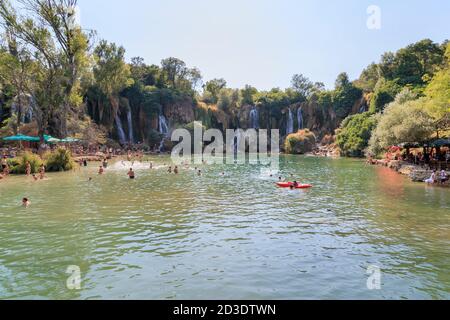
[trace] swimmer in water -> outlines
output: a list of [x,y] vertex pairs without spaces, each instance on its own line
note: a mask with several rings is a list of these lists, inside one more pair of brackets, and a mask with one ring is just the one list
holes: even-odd
[[198,176],[202,176],[202,170],[198,170],[197,174]]
[[34,181],[37,181],[38,179],[38,177],[34,174],[33,173],[32,177]]
[[128,170],[128,175],[130,179],[135,179],[135,174],[132,168],[130,168],[129,172]]
[[89,177],[88,182],[90,182],[94,179],[92,177]]
[[178,166],[175,166],[174,171],[175,174],[178,174],[179,172]]
[[169,166],[168,171],[168,173],[172,173],[172,168],[173,167]]
[[30,206],[31,204],[31,203],[28,198],[23,198],[22,201],[22,206],[26,208]]
[[154,163],[150,162],[150,169],[153,169],[153,164]]
[[41,164],[40,169],[39,167],[39,172],[40,178],[42,181],[45,177],[45,168],[44,164]]
[[99,169],[98,174],[101,175],[104,173],[104,169],[103,166],[100,166]]

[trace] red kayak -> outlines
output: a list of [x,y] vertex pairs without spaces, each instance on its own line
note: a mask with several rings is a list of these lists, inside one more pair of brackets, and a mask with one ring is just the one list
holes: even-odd
[[[292,182],[278,182],[277,185],[282,188],[289,188],[295,184]],[[313,186],[309,184],[299,184],[294,188],[299,189],[305,189],[312,188]]]

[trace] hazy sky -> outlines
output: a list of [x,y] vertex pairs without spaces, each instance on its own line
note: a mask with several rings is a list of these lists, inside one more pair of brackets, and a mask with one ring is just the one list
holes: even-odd
[[[380,58],[384,51],[394,51],[408,44],[424,38],[439,42],[450,38],[450,0],[444,0],[281,0],[79,0],[81,22],[84,28],[97,30],[98,37],[123,45],[127,51],[127,59],[136,56],[142,56],[148,64],[159,64],[161,59],[172,56],[182,59],[190,66],[196,66],[201,70],[204,81],[214,78],[225,78],[230,87],[241,87],[248,83],[260,89],[269,89],[273,87],[289,87],[292,74],[301,73],[313,80],[324,82],[328,87],[332,87],[336,76],[346,70],[352,79],[357,78],[364,67]],[[368,15],[367,8],[371,5],[377,5],[381,10],[381,30],[370,30],[367,26]]]

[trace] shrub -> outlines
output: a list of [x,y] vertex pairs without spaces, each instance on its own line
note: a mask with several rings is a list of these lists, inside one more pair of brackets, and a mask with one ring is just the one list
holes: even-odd
[[307,129],[303,130],[300,130],[296,133],[291,134],[287,136],[285,143],[285,149],[286,153],[291,154],[304,154],[311,151],[315,148],[316,142],[316,137],[313,132]]
[[14,159],[9,159],[8,164],[10,167],[10,172],[13,174],[25,174],[26,172],[26,163],[29,162],[31,166],[31,171],[32,173],[36,173],[38,171],[39,167],[43,162],[41,158],[38,155],[28,152],[23,153],[21,156]]
[[363,113],[347,117],[342,124],[337,136],[337,143],[343,155],[353,157],[360,157],[364,156],[363,151],[366,149],[373,130],[376,126],[378,117],[370,113]]
[[75,169],[76,164],[72,156],[70,151],[62,148],[60,148],[55,151],[46,154],[44,158],[46,159],[46,170],[49,172],[67,171]]

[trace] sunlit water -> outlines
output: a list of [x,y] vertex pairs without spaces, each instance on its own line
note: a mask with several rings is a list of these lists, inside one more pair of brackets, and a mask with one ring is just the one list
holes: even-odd
[[[0,298],[21,299],[253,299],[361,299],[450,298],[450,190],[411,183],[404,177],[385,168],[365,166],[361,161],[345,159],[336,160],[306,157],[281,157],[281,173],[285,178],[293,174],[301,182],[314,184],[314,189],[293,191],[275,187],[276,178],[261,174],[258,166],[200,166],[205,173],[200,177],[192,170],[182,169],[179,175],[169,175],[163,165],[169,158],[152,158],[156,169],[150,170],[148,164],[136,165],[137,180],[127,180],[127,167],[120,162],[111,165],[104,176],[96,176],[97,167],[82,168],[72,173],[50,174],[48,181],[32,182],[23,177],[12,177],[0,183]],[[81,273],[81,290],[68,290],[66,269],[72,265],[79,266]],[[369,265],[381,268],[381,290],[369,290],[367,285]],[[26,209],[19,206],[23,196],[29,197],[33,204]]]

